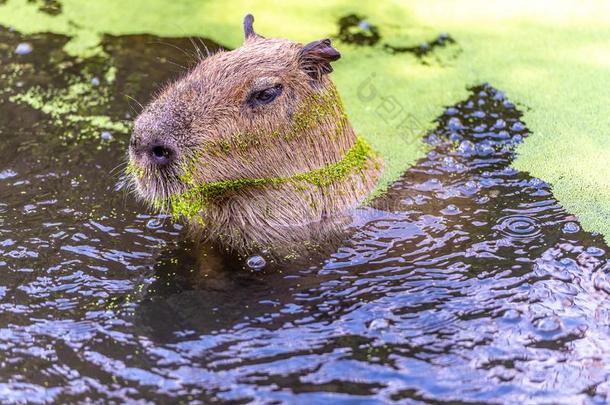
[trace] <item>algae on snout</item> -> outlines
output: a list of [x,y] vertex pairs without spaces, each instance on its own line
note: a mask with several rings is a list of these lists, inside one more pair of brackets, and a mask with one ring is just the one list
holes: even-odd
[[176,219],[183,218],[190,220],[204,212],[207,204],[232,192],[237,192],[246,187],[262,187],[266,186],[277,187],[284,185],[290,185],[297,188],[302,187],[314,187],[323,188],[341,180],[354,173],[361,172],[366,169],[368,164],[377,164],[374,159],[378,156],[363,138],[358,137],[353,146],[340,161],[312,171],[283,177],[250,178],[219,181],[193,186],[186,191],[170,197],[168,201],[157,201],[155,205],[159,207],[170,206],[172,216]]

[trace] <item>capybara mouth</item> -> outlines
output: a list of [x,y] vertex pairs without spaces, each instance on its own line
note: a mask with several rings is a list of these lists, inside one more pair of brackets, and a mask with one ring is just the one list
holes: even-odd
[[152,165],[139,163],[130,158],[126,171],[126,175],[131,188],[135,193],[139,199],[147,203],[153,207],[161,211],[165,211],[169,210],[169,203],[172,197],[185,191],[186,186],[181,179],[181,174],[177,165],[173,165],[164,167],[153,167]]

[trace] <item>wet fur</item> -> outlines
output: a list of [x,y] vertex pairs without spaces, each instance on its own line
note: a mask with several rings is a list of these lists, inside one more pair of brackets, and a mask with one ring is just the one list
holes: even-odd
[[[304,55],[304,45],[283,39],[266,39],[246,31],[247,38],[243,46],[234,50],[218,52],[201,61],[190,73],[168,87],[144,109],[135,122],[130,151],[130,162],[142,172],[137,176],[132,174],[137,194],[145,201],[152,203],[187,190],[190,186],[227,180],[290,176],[311,171],[340,161],[355,142],[356,136],[344,113],[338,96],[329,109],[315,118],[315,125],[301,125],[295,121],[311,100],[326,94],[336,94],[336,89],[326,73],[332,70],[324,52]],[[297,189],[291,185],[247,187],[214,199],[200,216],[191,221],[191,232],[197,235],[220,242],[227,247],[241,252],[265,248],[289,250],[309,240],[319,240],[336,228],[343,214],[360,203],[374,187],[380,171],[379,161],[373,161],[363,169],[328,186]],[[132,151],[137,144],[161,141],[175,147],[177,164],[159,171],[151,167]],[[283,87],[282,94],[271,104],[252,108],[246,101],[253,88],[280,82]]]

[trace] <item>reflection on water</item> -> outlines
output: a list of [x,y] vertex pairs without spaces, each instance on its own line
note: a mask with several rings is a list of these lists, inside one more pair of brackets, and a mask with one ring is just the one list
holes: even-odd
[[[177,48],[194,49],[189,41],[137,36],[104,39],[107,56],[88,61],[73,60],[60,51],[67,38],[46,35],[26,38],[4,30],[0,31],[0,137],[0,272],[0,395],[4,401],[150,401],[161,402],[260,399],[265,402],[387,400],[494,402],[502,401],[569,402],[608,400],[610,294],[608,248],[600,237],[582,231],[577,223],[554,199],[548,184],[510,168],[514,148],[528,133],[513,105],[488,85],[474,88],[469,99],[447,110],[426,140],[433,150],[401,178],[384,198],[361,210],[353,228],[353,236],[329,257],[305,266],[288,266],[273,272],[248,272],[240,263],[208,246],[198,260],[179,226],[160,216],[151,215],[119,189],[120,180],[112,171],[122,160],[128,135],[116,132],[111,143],[100,136],[70,143],[63,136],[66,127],[26,104],[8,101],[11,96],[34,85],[52,89],[100,76],[98,86],[106,86],[108,96],[95,109],[82,108],[79,114],[104,115],[116,123],[132,114],[123,93],[145,101],[154,89],[190,59]],[[15,55],[16,45],[27,40],[34,50],[26,55]],[[115,80],[104,81],[110,65],[118,67]]]

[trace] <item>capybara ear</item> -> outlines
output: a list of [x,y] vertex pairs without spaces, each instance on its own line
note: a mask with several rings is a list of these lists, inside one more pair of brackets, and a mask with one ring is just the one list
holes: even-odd
[[243,23],[244,29],[245,41],[256,39],[262,39],[265,38],[259,35],[254,31],[253,26],[254,18],[252,14],[248,14],[244,17],[244,21]]
[[299,53],[299,61],[302,69],[312,77],[316,79],[320,79],[324,75],[332,72],[331,62],[338,60],[341,55],[336,49],[332,47],[330,39],[324,39],[315,41],[303,46],[303,47]]

